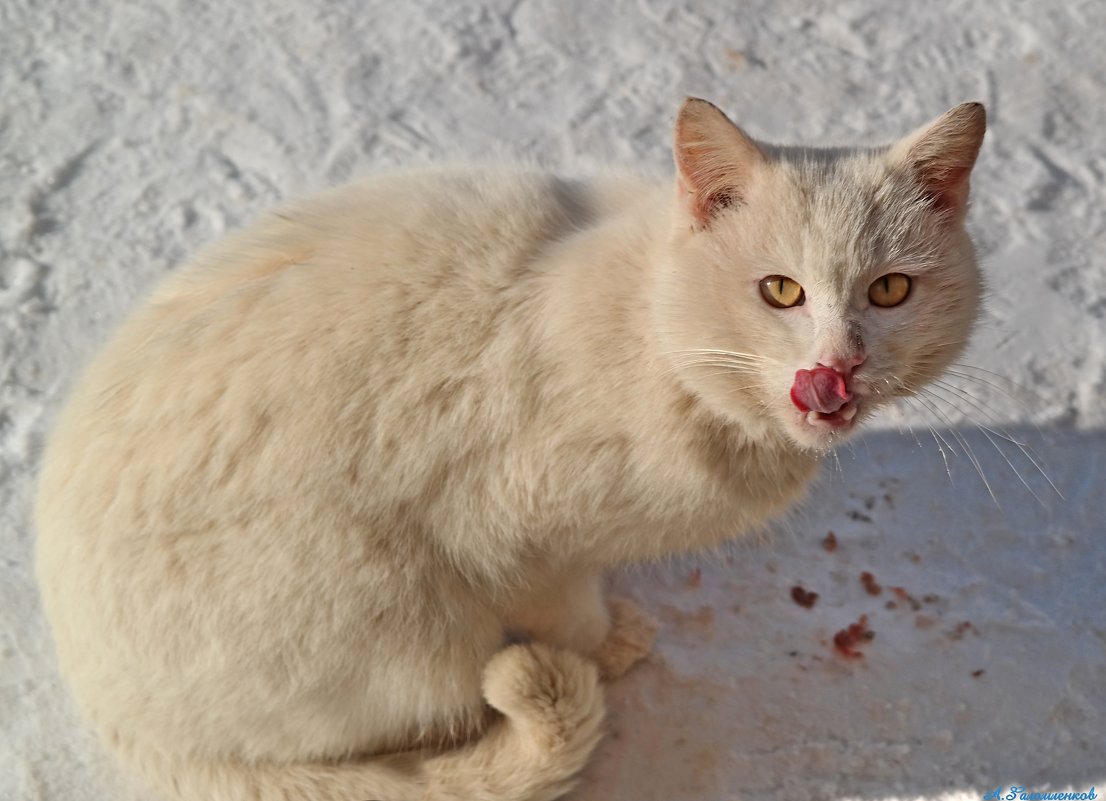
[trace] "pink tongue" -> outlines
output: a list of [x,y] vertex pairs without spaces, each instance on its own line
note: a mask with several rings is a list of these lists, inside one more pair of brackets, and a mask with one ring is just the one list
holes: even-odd
[[843,376],[830,368],[818,366],[813,370],[800,369],[796,373],[790,395],[793,402],[802,412],[814,411],[831,414],[837,411],[852,398],[847,390]]

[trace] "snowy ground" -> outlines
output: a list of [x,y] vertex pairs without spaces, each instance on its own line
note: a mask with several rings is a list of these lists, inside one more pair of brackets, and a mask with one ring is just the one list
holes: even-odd
[[[973,221],[992,289],[983,328],[965,363],[997,375],[964,367],[939,414],[907,404],[832,465],[808,504],[769,539],[615,579],[665,623],[654,657],[611,690],[612,731],[573,797],[577,800],[978,798],[997,787],[1102,789],[1106,781],[1106,472],[1099,466],[1106,452],[1106,118],[1106,3],[1096,0],[921,3],[661,0],[518,0],[475,6],[441,0],[311,4],[265,0],[72,3],[61,0],[0,0],[0,731],[0,798],[84,801],[129,798],[76,718],[55,669],[33,582],[30,508],[38,453],[53,413],[84,361],[153,282],[202,245],[281,199],[387,166],[448,160],[530,160],[578,173],[616,163],[665,175],[673,111],[685,93],[714,99],[759,137],[834,143],[887,140],[968,98],[986,102],[992,125],[975,179]],[[1024,455],[1001,439],[1008,465],[972,420],[1029,441],[1065,500],[1060,500]],[[832,635],[865,613],[875,637],[854,661],[833,653]],[[821,595],[814,609],[801,609],[789,596],[796,583]],[[962,436],[977,454],[995,501],[963,452]],[[884,589],[870,596],[858,578],[867,569]],[[952,445],[950,480],[937,449],[942,438]],[[833,553],[820,544],[831,529],[840,543]],[[1015,468],[1044,502],[1030,497]]]

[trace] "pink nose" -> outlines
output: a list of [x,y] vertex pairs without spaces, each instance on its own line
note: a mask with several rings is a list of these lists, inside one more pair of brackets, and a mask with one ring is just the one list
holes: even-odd
[[812,370],[801,369],[796,372],[790,394],[793,404],[804,414],[810,411],[832,414],[842,408],[852,397],[846,385],[845,377],[842,373],[827,366],[820,365]]
[[842,374],[846,377],[851,376],[852,372],[863,364],[866,358],[863,353],[857,353],[845,356],[835,354],[827,357],[819,361],[819,366],[829,368]]

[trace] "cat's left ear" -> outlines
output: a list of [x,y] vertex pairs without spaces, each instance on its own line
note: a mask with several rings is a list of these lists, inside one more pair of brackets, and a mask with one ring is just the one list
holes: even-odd
[[931,123],[908,136],[890,149],[888,157],[891,166],[904,168],[913,174],[937,210],[950,211],[958,217],[966,210],[969,191],[969,178],[982,144],[986,129],[986,111],[981,103],[965,103],[955,107]]
[[677,191],[680,203],[693,219],[696,228],[706,228],[722,209],[742,202],[758,165],[766,161],[766,157],[756,143],[711,103],[697,98],[687,98],[678,113],[674,136],[674,154],[677,171]]

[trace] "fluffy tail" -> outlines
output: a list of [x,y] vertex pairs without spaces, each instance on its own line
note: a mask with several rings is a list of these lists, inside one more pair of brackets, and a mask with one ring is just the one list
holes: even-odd
[[458,750],[427,757],[411,754],[368,761],[329,764],[261,765],[230,763],[144,764],[144,774],[179,801],[552,801],[568,791],[600,738],[604,708],[596,667],[571,653],[533,644],[511,646],[495,655],[485,669],[483,686],[486,701],[504,715],[478,740]]

